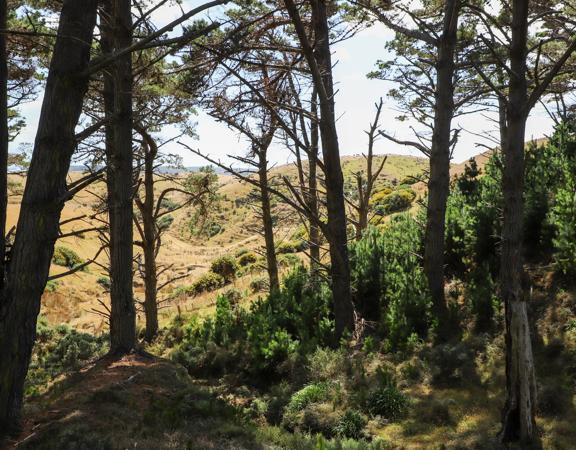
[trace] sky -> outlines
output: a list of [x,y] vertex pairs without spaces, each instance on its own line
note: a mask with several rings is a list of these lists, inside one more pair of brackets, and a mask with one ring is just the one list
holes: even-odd
[[[413,123],[395,121],[398,111],[393,101],[387,97],[387,92],[393,85],[387,82],[367,79],[366,74],[374,70],[377,59],[386,59],[385,42],[393,36],[382,24],[362,31],[350,39],[333,46],[334,79],[337,91],[335,102],[341,155],[361,154],[366,151],[368,139],[365,132],[374,115],[374,104],[381,97],[385,98],[381,119],[381,128],[389,134],[401,139],[413,139],[414,135],[410,128]],[[247,144],[225,125],[217,122],[201,110],[196,117],[198,140],[186,139],[187,144],[217,159],[228,162],[227,154],[242,154],[247,150]],[[481,145],[493,146],[486,136],[496,135],[495,115],[488,116],[484,113],[464,116],[456,119],[452,126],[463,128],[453,155],[454,162],[462,162],[485,150]],[[21,107],[22,114],[27,119],[27,126],[12,144],[11,151],[15,151],[20,144],[33,143],[42,100],[41,95],[37,100]],[[543,137],[551,133],[553,124],[543,107],[537,107],[530,116],[527,125],[526,139]],[[375,145],[375,152],[422,156],[417,150],[395,144],[381,139]],[[181,155],[186,166],[196,166],[206,164],[202,158],[189,152],[175,142],[166,146],[163,150]],[[153,17],[158,28],[180,16],[180,8],[172,6],[159,9]],[[270,152],[271,164],[283,164],[292,160],[289,151],[277,144]],[[187,11],[203,3],[199,0],[183,0],[182,10]],[[208,13],[212,18],[222,15],[223,7],[215,7]],[[161,138],[167,138],[176,133],[176,129],[165,129]]]

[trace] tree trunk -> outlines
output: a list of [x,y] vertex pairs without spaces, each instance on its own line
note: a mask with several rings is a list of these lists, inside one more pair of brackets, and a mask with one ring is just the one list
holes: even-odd
[[428,185],[428,196],[427,217],[424,250],[424,267],[432,299],[434,316],[438,319],[438,340],[446,340],[452,333],[450,325],[444,292],[444,260],[445,238],[445,218],[447,201],[449,193],[450,170],[451,125],[454,113],[454,74],[455,68],[454,59],[457,40],[457,34],[459,10],[459,0],[450,0],[445,3],[444,12],[444,24],[443,33],[438,48],[438,61],[436,65],[437,78],[436,82],[434,126],[430,156],[430,173]]
[[527,37],[528,29],[528,2],[524,0],[514,0],[512,4],[512,38],[509,57],[511,65],[508,102],[506,114],[508,123],[506,141],[503,151],[504,156],[503,189],[504,200],[501,265],[501,293],[506,309],[506,364],[507,394],[501,436],[503,442],[519,441],[526,447],[539,445],[535,421],[536,383],[528,314],[522,287],[523,263],[522,247],[523,237],[524,144],[528,102],[526,74]]
[[[131,54],[116,60],[111,69],[113,78],[114,114],[110,144],[107,149],[107,176],[110,231],[110,272],[111,286],[110,290],[111,306],[110,328],[111,354],[122,354],[130,352],[136,346],[135,313],[133,294],[133,231],[132,224],[133,218],[132,201],[133,197],[132,108],[132,73]],[[131,0],[112,0],[113,9],[111,19],[113,29],[114,45],[116,49],[129,47],[132,42]]]
[[319,214],[318,208],[317,169],[316,157],[318,157],[319,143],[319,126],[317,120],[317,95],[315,90],[312,95],[311,106],[312,121],[311,125],[310,142],[309,168],[308,185],[308,205],[311,217],[309,221],[309,225],[310,229],[309,233],[310,269],[311,277],[314,282],[317,280],[320,260],[320,230],[317,221]]
[[148,135],[148,150],[145,156],[145,170],[144,179],[145,199],[141,212],[143,224],[144,277],[145,291],[144,310],[146,323],[145,338],[150,343],[158,332],[157,278],[156,257],[157,232],[154,214],[154,164],[157,154],[157,148],[151,137]]
[[[0,34],[0,290],[3,288],[5,279],[5,261],[6,245],[5,240],[8,197],[8,161],[9,139],[8,114],[8,100],[7,96],[8,84],[8,58],[5,34]],[[0,29],[7,29],[7,3],[5,0],[0,3]]]
[[344,195],[344,182],[340,159],[338,138],[335,120],[335,112],[331,57],[328,22],[325,0],[311,0],[312,7],[313,25],[316,38],[315,55],[326,97],[320,96],[320,121],[319,125],[322,145],[323,158],[325,169],[326,196],[328,219],[328,236],[330,247],[332,294],[333,298],[336,332],[337,336],[341,337],[346,330],[350,332],[354,331],[354,312],[351,295],[351,287],[349,257],[347,243],[347,226]]
[[280,287],[273,229],[273,222],[271,212],[270,195],[268,189],[268,171],[266,153],[262,146],[258,152],[259,161],[258,170],[262,215],[267,265],[270,287],[270,292],[278,291]]
[[15,429],[19,423],[23,398],[23,388],[36,335],[36,324],[42,295],[48,276],[55,242],[58,236],[60,215],[63,207],[67,190],[66,180],[72,155],[76,147],[75,130],[82,108],[83,99],[88,86],[88,78],[81,75],[89,64],[90,50],[96,18],[97,0],[64,0],[60,18],[58,32],[46,85],[36,138],[19,217],[17,231],[7,274],[7,282],[0,301],[0,433]]

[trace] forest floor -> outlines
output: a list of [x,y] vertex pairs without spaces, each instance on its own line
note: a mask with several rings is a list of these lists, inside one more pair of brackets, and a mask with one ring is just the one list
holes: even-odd
[[[426,345],[402,361],[392,354],[351,354],[351,358],[363,365],[362,373],[369,374],[375,366],[393,367],[399,377],[399,386],[411,400],[410,413],[402,420],[390,423],[376,418],[367,424],[365,441],[322,440],[319,436],[292,432],[281,426],[273,426],[256,410],[267,394],[238,373],[223,378],[201,379],[191,377],[185,368],[169,360],[146,354],[133,354],[120,359],[104,357],[77,372],[61,377],[43,394],[29,399],[26,404],[24,429],[20,436],[8,444],[7,449],[174,449],[321,450],[338,449],[365,450],[398,449],[500,449],[496,439],[504,397],[504,352],[501,332],[491,335],[465,336],[461,342],[443,346]],[[532,315],[536,319],[533,332],[539,391],[538,423],[544,449],[574,449],[576,440],[576,416],[574,389],[576,334],[576,289],[560,287],[547,270],[533,270]],[[356,375],[345,375],[343,386],[354,384]],[[322,413],[327,416],[338,413],[336,408]],[[337,364],[339,373],[345,373],[343,366]]]

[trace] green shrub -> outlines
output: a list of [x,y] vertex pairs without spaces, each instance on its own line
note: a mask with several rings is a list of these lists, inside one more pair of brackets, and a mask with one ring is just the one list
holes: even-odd
[[294,254],[282,254],[278,256],[277,261],[278,266],[283,267],[289,267],[298,265],[302,263],[301,259],[296,255]]
[[53,327],[40,315],[37,325],[37,339],[35,344],[28,374],[26,379],[25,388],[27,395],[34,395],[39,393],[52,381],[58,376],[65,373],[77,370],[92,360],[106,353],[107,349],[107,336],[101,336],[97,337],[86,333],[81,333],[64,325]]
[[214,354],[224,355],[236,364],[222,368],[232,368],[237,374],[242,372],[254,375],[262,375],[279,374],[288,367],[284,363],[291,361],[297,354],[310,352],[319,345],[329,345],[334,343],[334,324],[331,318],[330,303],[330,292],[327,285],[323,283],[311,287],[307,270],[301,266],[294,269],[284,280],[284,284],[279,292],[275,292],[266,299],[259,299],[251,304],[249,310],[233,307],[230,301],[218,300],[216,314],[201,321],[194,317],[182,327],[181,337],[171,356],[192,370],[209,370],[214,363]]
[[269,287],[269,282],[267,277],[257,277],[250,281],[249,287],[253,293],[263,292],[267,290]]
[[237,258],[237,262],[239,266],[244,267],[249,266],[249,265],[254,263],[258,260],[258,256],[253,252],[246,252],[239,255],[241,256],[236,256]]
[[48,292],[52,293],[56,292],[59,284],[57,281],[53,280],[49,280],[46,284],[44,291],[44,292]]
[[398,420],[404,416],[407,410],[409,404],[408,399],[403,393],[398,390],[396,386],[389,384],[389,385],[380,387],[371,393],[368,398],[367,405],[368,412],[373,415],[380,415],[392,421]]
[[286,408],[288,412],[300,411],[310,404],[323,401],[327,399],[331,385],[327,382],[321,382],[308,385],[293,394]]
[[367,423],[366,419],[358,410],[348,409],[341,417],[335,429],[335,433],[339,436],[356,439],[361,438],[363,430]]
[[238,270],[238,266],[235,259],[230,256],[223,256],[211,262],[211,272],[218,275],[222,277],[226,283],[231,282],[236,276]]
[[111,282],[109,277],[104,276],[97,278],[97,284],[98,284],[102,287],[107,290],[109,290],[111,286]]
[[81,264],[85,261],[77,255],[74,251],[66,247],[62,246],[55,246],[52,261],[54,264],[58,265],[72,269]]
[[195,281],[192,285],[180,287],[175,290],[174,296],[195,296],[205,292],[211,292],[222,287],[226,285],[226,281],[221,275],[211,272],[207,272]]
[[406,210],[411,206],[416,197],[416,193],[411,189],[401,189],[394,191],[380,199],[374,206],[376,213],[380,215],[386,215]]
[[418,255],[422,253],[422,231],[414,219],[409,214],[402,214],[395,217],[381,230],[373,228],[368,229],[360,241],[356,242],[351,246],[350,255],[355,302],[362,316],[379,324],[379,334],[389,341],[391,351],[406,346],[413,335],[423,338],[427,336],[431,321],[429,313],[431,304],[425,276]]
[[308,243],[303,240],[297,240],[295,241],[284,241],[280,243],[277,247],[276,252],[279,254],[288,254],[302,252],[308,248]]

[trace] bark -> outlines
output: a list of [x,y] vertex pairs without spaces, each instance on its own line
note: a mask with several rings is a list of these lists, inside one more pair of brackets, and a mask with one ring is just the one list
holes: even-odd
[[339,146],[335,117],[334,95],[328,21],[327,17],[326,4],[325,0],[311,0],[312,7],[313,25],[316,37],[315,54],[316,61],[320,74],[320,80],[317,73],[314,82],[323,86],[319,91],[323,91],[323,95],[319,95],[320,117],[319,125],[325,171],[326,197],[328,220],[328,236],[330,247],[332,292],[334,307],[336,333],[339,338],[346,330],[350,332],[354,331],[354,311],[352,302],[349,257],[347,243],[347,225],[344,194],[344,180],[340,161]]
[[[110,290],[111,306],[110,328],[111,354],[122,354],[130,352],[136,346],[135,309],[133,295],[133,230],[132,226],[133,216],[132,206],[133,192],[132,113],[132,70],[131,55],[116,59],[111,69],[113,80],[113,109],[114,119],[111,126],[110,140],[107,146],[107,172],[108,202],[110,229],[110,272],[111,286]],[[132,42],[131,0],[112,0],[112,9],[110,18],[113,29],[114,49],[128,48]]]
[[66,182],[71,158],[76,145],[74,130],[81,114],[83,99],[88,86],[88,78],[81,75],[88,66],[96,16],[97,0],[64,0],[60,17],[59,28],[46,85],[34,148],[22,202],[10,264],[7,273],[7,282],[0,301],[0,433],[15,429],[19,423],[23,398],[23,387],[36,334],[36,324],[42,294],[47,280],[55,242],[58,236],[59,222],[67,189]]
[[528,4],[527,0],[515,0],[512,4],[512,38],[509,57],[511,65],[508,102],[506,111],[507,125],[506,141],[503,150],[504,157],[503,186],[504,199],[501,266],[501,293],[506,309],[506,366],[507,394],[501,436],[502,442],[519,441],[526,447],[539,445],[535,421],[536,384],[527,307],[522,289],[523,259],[522,251],[523,233],[524,146],[525,132],[528,104],[527,82],[526,78],[527,64]]
[[275,244],[273,230],[273,223],[271,211],[268,174],[267,149],[271,142],[272,138],[271,135],[260,147],[257,152],[258,158],[258,170],[260,193],[263,226],[266,252],[267,268],[270,286],[270,292],[278,291],[280,287],[277,261],[275,249]]
[[311,125],[310,140],[309,170],[308,183],[308,205],[311,217],[309,222],[310,270],[312,280],[317,281],[320,259],[320,241],[321,231],[317,223],[317,219],[319,216],[318,206],[317,167],[316,158],[318,157],[319,145],[319,128],[317,120],[317,94],[313,91],[311,105],[311,111],[313,118]]
[[445,340],[452,334],[444,291],[444,270],[445,224],[446,206],[449,193],[450,173],[451,125],[454,113],[454,77],[455,67],[454,60],[456,48],[459,10],[459,0],[450,0],[445,3],[443,33],[438,44],[438,60],[436,66],[436,83],[434,125],[430,155],[430,173],[428,185],[428,198],[427,215],[424,250],[424,267],[433,304],[433,312],[438,321],[438,340]]
[[[5,271],[5,259],[6,247],[5,243],[7,210],[8,198],[8,155],[9,139],[8,116],[8,101],[7,97],[8,83],[8,57],[6,43],[6,34],[0,34],[0,289],[4,287]],[[7,29],[7,1],[2,1],[0,5],[0,29]]]
[[157,154],[157,147],[152,138],[148,136],[148,150],[145,155],[144,180],[145,199],[140,210],[142,216],[143,228],[144,277],[145,289],[144,311],[146,324],[145,335],[146,340],[149,342],[155,337],[158,331],[157,277],[156,257],[157,231],[156,221],[154,215],[154,164]]

